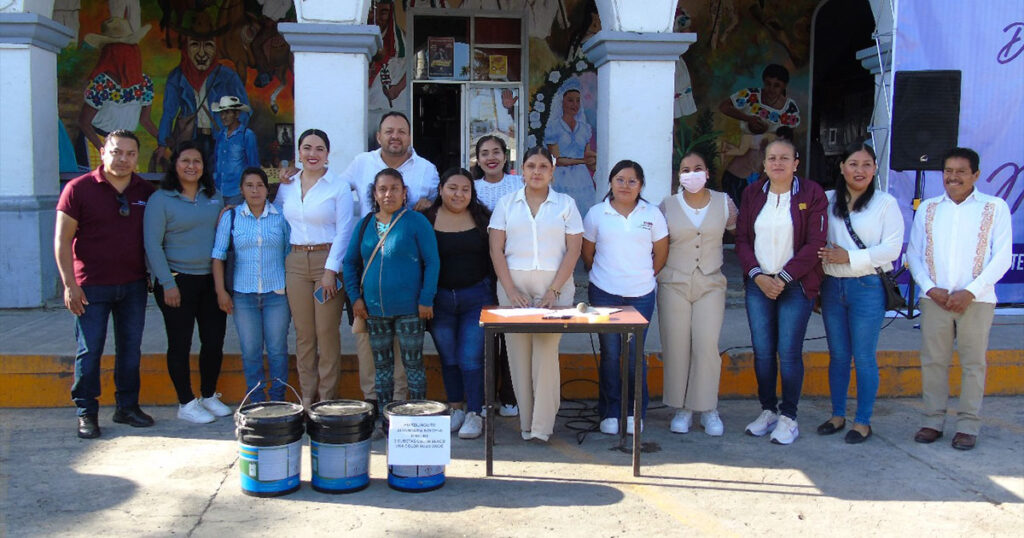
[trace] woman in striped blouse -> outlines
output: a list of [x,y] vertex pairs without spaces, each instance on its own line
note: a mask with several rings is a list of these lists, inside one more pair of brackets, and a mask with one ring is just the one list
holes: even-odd
[[[269,400],[284,401],[285,395],[284,383],[288,380],[288,354],[287,337],[291,314],[285,291],[284,261],[289,248],[289,226],[277,208],[267,202],[269,187],[268,179],[262,168],[250,167],[242,173],[240,184],[245,203],[228,211],[221,216],[212,253],[213,262],[212,269],[219,306],[225,313],[232,314],[241,347],[244,376],[251,401],[264,401],[266,386],[263,359],[264,346],[268,357],[270,379]],[[225,259],[232,248],[236,252],[231,291],[225,285]],[[253,391],[262,382],[261,389]]]

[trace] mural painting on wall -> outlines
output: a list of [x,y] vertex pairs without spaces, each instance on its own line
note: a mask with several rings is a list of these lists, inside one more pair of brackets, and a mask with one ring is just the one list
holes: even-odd
[[677,64],[675,149],[672,163],[677,164],[685,152],[694,149],[713,157],[713,166],[719,187],[739,202],[739,193],[763,171],[763,149],[771,141],[779,137],[793,140],[800,154],[806,154],[806,113],[810,90],[810,24],[818,0],[680,0],[676,13],[675,32],[696,32],[697,39]]
[[294,109],[292,98],[292,56],[288,45],[277,30],[277,22],[296,20],[291,0],[63,0],[55,5],[55,15],[74,23],[79,37],[61,52],[58,61],[59,116],[73,144],[79,169],[98,166],[98,150],[105,135],[116,129],[134,130],[141,138],[143,172],[164,172],[172,148],[183,140],[196,140],[204,147],[215,170],[228,170],[254,163],[270,168],[293,159],[292,143],[282,143],[282,133],[290,133]]

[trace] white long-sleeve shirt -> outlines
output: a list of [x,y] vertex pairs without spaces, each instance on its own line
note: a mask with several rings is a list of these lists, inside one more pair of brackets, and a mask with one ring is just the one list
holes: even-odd
[[[358,154],[340,176],[354,191],[360,205],[360,217],[372,212],[372,205],[369,190],[377,173],[389,167],[382,159],[380,149]],[[439,175],[435,165],[417,154],[410,148],[410,157],[397,169],[402,175],[408,193],[407,207],[411,209],[421,198],[435,199],[438,193]]]
[[850,258],[847,264],[823,264],[824,273],[836,277],[860,277],[877,273],[875,268],[879,267],[886,271],[892,270],[892,262],[898,258],[901,253],[904,235],[904,222],[896,198],[885,192],[876,190],[868,204],[859,211],[850,213],[850,220],[855,232],[867,248],[862,250],[851,237],[843,219],[834,215],[835,191],[828,191],[826,195],[829,201],[828,214],[828,243],[846,249]]
[[290,244],[307,245],[327,244],[331,245],[324,268],[340,273],[342,260],[347,249],[355,221],[353,210],[354,204],[349,184],[329,169],[302,197],[300,172],[295,175],[290,183],[280,185],[274,204],[280,209],[291,228],[290,235]]
[[994,284],[1009,270],[1012,258],[1012,233],[1010,212],[1005,200],[979,192],[976,188],[962,203],[956,204],[946,194],[925,200],[919,207],[913,223],[907,253],[908,262],[913,276],[924,294],[934,286],[952,292],[966,289],[973,294],[978,302],[997,303]]

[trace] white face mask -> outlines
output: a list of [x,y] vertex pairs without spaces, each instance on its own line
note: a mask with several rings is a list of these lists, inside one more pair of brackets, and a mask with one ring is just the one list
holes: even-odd
[[695,171],[693,172],[687,172],[679,174],[680,184],[684,189],[692,194],[700,191],[705,186],[707,179],[707,175],[706,171]]

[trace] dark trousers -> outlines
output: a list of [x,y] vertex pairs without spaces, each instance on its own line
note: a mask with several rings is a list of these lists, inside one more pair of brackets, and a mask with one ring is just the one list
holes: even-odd
[[78,415],[97,414],[99,405],[97,399],[100,395],[100,365],[105,343],[109,318],[113,317],[115,348],[114,376],[116,406],[121,409],[131,409],[138,405],[140,382],[139,368],[147,298],[146,280],[140,280],[126,284],[110,285],[87,285],[82,287],[87,302],[84,313],[75,319],[75,335],[78,343],[71,396],[76,405]]
[[163,315],[168,342],[167,357],[168,372],[181,404],[186,404],[194,399],[190,375],[190,354],[194,327],[198,323],[200,343],[199,365],[202,397],[212,397],[216,392],[216,386],[222,363],[224,338],[226,327],[226,314],[219,309],[212,274],[199,275],[179,274],[175,278],[181,297],[181,304],[177,307],[169,307],[164,300],[164,288],[158,284],[153,293]]

